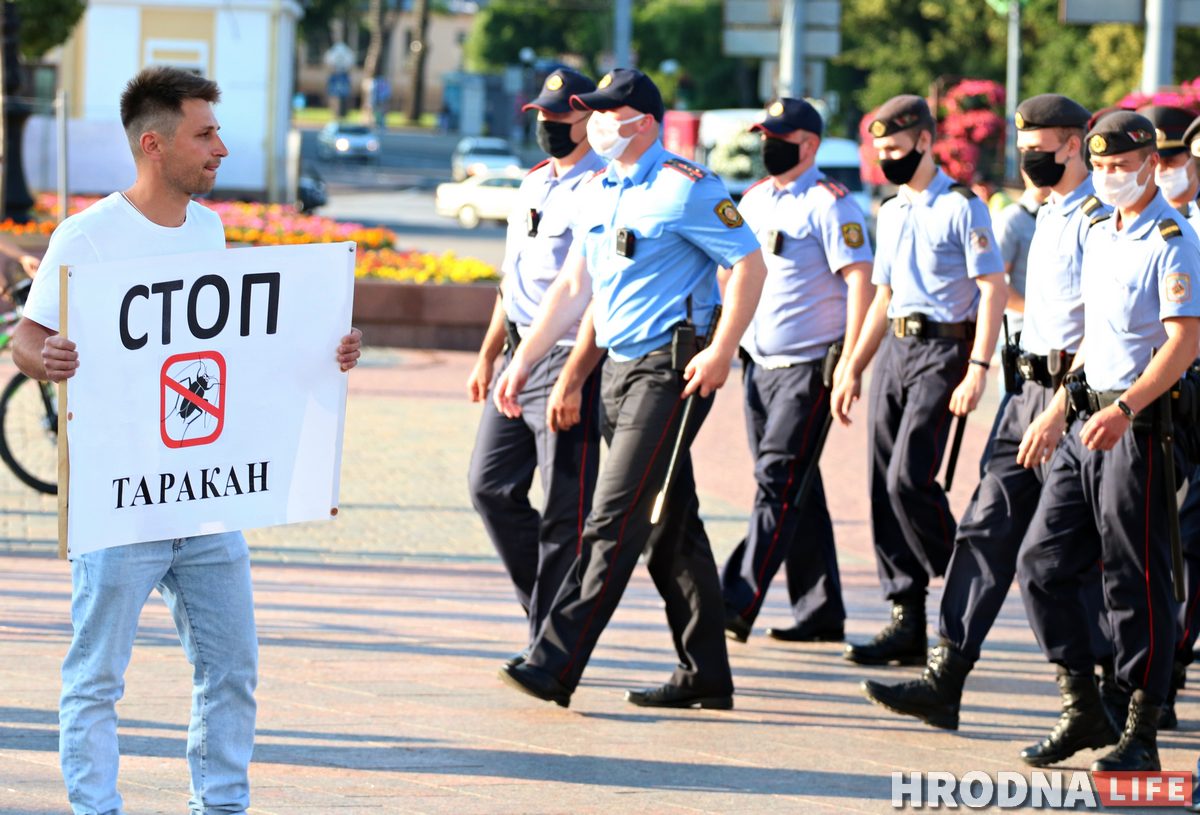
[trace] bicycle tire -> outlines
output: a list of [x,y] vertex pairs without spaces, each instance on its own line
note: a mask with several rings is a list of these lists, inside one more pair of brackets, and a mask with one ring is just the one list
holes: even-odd
[[[16,412],[11,410],[18,392],[22,386],[31,381],[40,388],[41,384],[18,372],[8,383],[0,397],[0,458],[21,482],[39,492],[53,495],[58,493],[57,481],[48,481],[36,475],[20,462],[14,452],[16,434],[20,431],[12,424],[19,419]],[[38,397],[45,423],[40,432],[30,434],[49,437],[57,448],[57,414],[45,391],[41,391]],[[30,432],[33,428],[22,428],[20,432]],[[55,451],[54,460],[57,467],[57,455]],[[38,414],[27,409],[27,413]],[[23,397],[27,391],[21,391]]]

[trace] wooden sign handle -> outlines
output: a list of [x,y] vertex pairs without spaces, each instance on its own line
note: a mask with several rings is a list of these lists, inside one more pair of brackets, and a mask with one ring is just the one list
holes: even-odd
[[[69,478],[67,381],[57,383],[58,408],[57,423],[58,480],[58,557],[66,560],[68,556],[68,510]],[[68,337],[68,289],[69,267],[63,264],[59,269],[59,288],[60,292],[59,313],[59,336]]]

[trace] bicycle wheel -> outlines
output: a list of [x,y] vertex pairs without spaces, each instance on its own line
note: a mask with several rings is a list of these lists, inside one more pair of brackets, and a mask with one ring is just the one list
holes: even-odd
[[53,385],[32,380],[18,372],[9,382],[0,396],[0,457],[20,481],[38,491],[49,494],[57,494],[57,394]]

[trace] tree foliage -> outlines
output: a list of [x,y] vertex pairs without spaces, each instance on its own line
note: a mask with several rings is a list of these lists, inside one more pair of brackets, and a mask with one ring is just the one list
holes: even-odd
[[21,20],[20,41],[22,55],[27,59],[37,59],[53,48],[65,42],[86,9],[86,0],[16,0],[15,4]]

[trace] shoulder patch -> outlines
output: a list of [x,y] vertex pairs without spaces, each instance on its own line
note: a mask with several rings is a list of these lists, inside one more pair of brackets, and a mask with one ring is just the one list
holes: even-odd
[[547,158],[536,164],[528,171],[527,176],[532,174],[540,169],[550,163],[551,159]]
[[663,166],[677,171],[689,178],[693,182],[698,181],[706,176],[706,171],[700,167],[678,158],[672,158],[664,161]]
[[955,183],[950,185],[949,189],[961,195],[968,200],[977,198],[976,194],[971,189],[969,185],[959,183]]
[[846,223],[841,226],[841,231],[844,241],[848,247],[854,249],[861,248],[864,244],[864,235],[862,225],[858,223]]
[[1162,219],[1158,224],[1159,231],[1163,238],[1168,240],[1182,236],[1182,231],[1178,224],[1174,219]]
[[1087,197],[1081,206],[1081,208],[1085,215],[1091,216],[1098,209],[1102,207],[1102,203],[1096,196],[1092,195]]
[[737,208],[730,199],[723,199],[714,209],[714,211],[722,223],[729,228],[736,228],[744,225],[744,220]]
[[827,191],[837,199],[843,198],[849,194],[849,189],[844,185],[834,179],[826,178],[822,178],[815,183]]
[[1191,281],[1188,275],[1183,273],[1173,273],[1166,276],[1164,281],[1167,300],[1172,303],[1185,303],[1190,302],[1192,293],[1191,290]]

